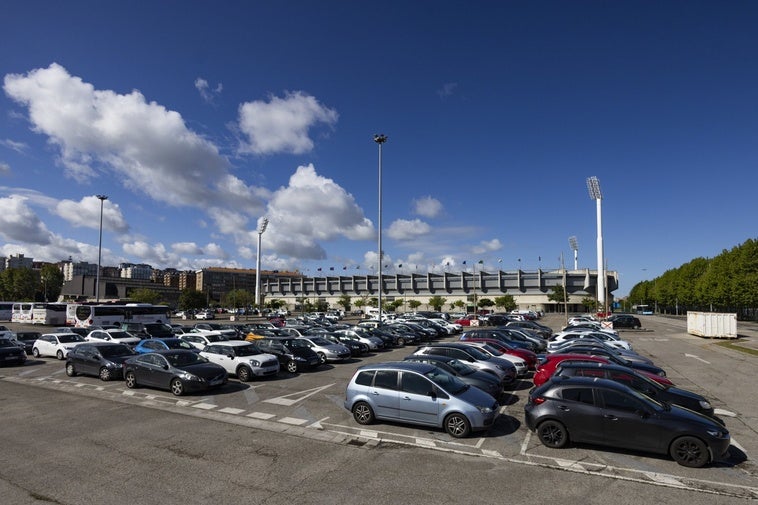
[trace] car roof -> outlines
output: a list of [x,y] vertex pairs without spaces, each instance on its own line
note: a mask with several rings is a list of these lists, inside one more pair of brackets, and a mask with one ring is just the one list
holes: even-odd
[[214,342],[210,345],[220,345],[234,347],[239,347],[246,346],[255,345],[254,342],[247,341],[233,340],[229,340],[227,341]]
[[398,361],[394,362],[387,362],[365,365],[358,368],[358,370],[392,370],[411,371],[424,374],[437,368],[435,365],[424,363],[408,361]]
[[621,371],[633,374],[638,374],[637,371],[628,367],[614,363],[605,363],[597,361],[591,361],[571,360],[566,362],[561,362],[558,366],[562,368],[592,368],[606,370]]
[[609,379],[593,377],[578,377],[574,376],[570,377],[562,376],[554,376],[547,382],[555,385],[566,386],[602,387],[626,392],[631,391],[629,387],[621,383]]

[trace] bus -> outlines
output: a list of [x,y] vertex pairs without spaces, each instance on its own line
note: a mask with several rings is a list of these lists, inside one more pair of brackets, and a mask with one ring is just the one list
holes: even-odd
[[74,326],[79,327],[87,327],[93,325],[118,325],[124,322],[151,323],[168,323],[170,319],[169,307],[162,305],[138,304],[100,304],[92,305],[80,304],[74,309],[75,315],[75,321]]
[[639,305],[635,305],[633,309],[634,312],[639,315],[653,315],[653,310],[649,305],[645,304],[641,304]]
[[12,309],[15,302],[8,302],[2,301],[0,304],[0,321],[11,321],[12,315]]
[[67,304],[63,303],[35,303],[32,309],[32,316],[31,323],[34,324],[61,326],[66,324],[66,314]]
[[32,317],[32,311],[35,304],[32,302],[15,302],[12,307],[11,322],[20,323],[31,323]]

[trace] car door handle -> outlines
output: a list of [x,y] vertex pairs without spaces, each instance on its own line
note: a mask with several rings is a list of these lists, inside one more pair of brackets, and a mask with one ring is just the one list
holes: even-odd
[[608,414],[607,414],[603,416],[603,417],[612,421],[617,421],[618,419],[618,417],[614,415]]
[[564,406],[562,405],[558,407],[561,410],[565,411],[569,411],[571,410],[568,406]]

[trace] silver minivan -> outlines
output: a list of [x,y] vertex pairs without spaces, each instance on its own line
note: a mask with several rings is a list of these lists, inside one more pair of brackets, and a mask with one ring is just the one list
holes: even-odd
[[492,396],[477,388],[467,385],[454,376],[431,364],[414,362],[390,362],[363,366],[357,369],[346,389],[345,408],[351,412],[357,423],[367,425],[378,419],[441,427],[450,435],[457,438],[468,436],[471,432],[489,429],[498,413],[499,405]]

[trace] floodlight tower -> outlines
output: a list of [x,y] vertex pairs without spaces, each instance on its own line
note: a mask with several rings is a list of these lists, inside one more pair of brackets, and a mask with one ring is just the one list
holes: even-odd
[[578,244],[576,236],[572,236],[568,238],[570,246],[570,247],[574,253],[574,270],[578,270]]
[[594,176],[587,178],[587,185],[589,192],[590,198],[596,201],[597,225],[597,290],[598,308],[602,308],[605,313],[605,276],[603,256],[602,219],[602,196],[598,178]]
[[95,196],[101,201],[100,208],[99,240],[98,253],[98,260],[96,278],[95,293],[96,303],[99,303],[99,296],[100,278],[101,260],[102,240],[103,218],[103,209],[104,201],[108,199],[108,196],[100,194]]
[[378,144],[378,297],[379,323],[381,326],[382,318],[382,293],[383,289],[382,280],[382,263],[383,259],[382,242],[382,149],[383,145],[387,140],[387,136],[383,134],[375,134],[373,138],[374,142]]
[[267,227],[268,223],[268,219],[264,217],[257,231],[258,235],[256,265],[256,282],[255,299],[256,307],[262,315],[261,300],[261,276],[260,272],[261,264],[261,238]]

